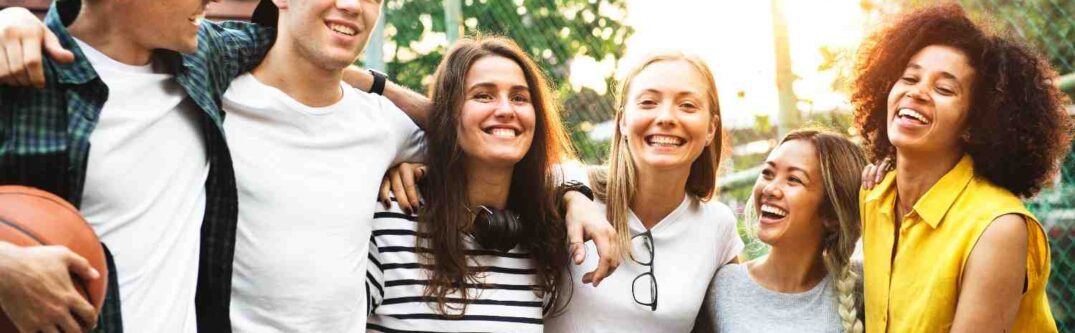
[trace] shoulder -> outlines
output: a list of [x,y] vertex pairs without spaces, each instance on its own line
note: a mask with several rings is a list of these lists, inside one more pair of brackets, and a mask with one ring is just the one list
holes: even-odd
[[741,284],[749,279],[746,265],[741,263],[732,263],[721,266],[714,277],[713,285],[718,287],[725,286],[737,285]]
[[729,228],[734,229],[737,224],[737,220],[736,215],[731,208],[722,202],[712,198],[708,201],[701,201],[697,199],[691,199],[694,200],[695,209],[692,209],[693,214],[692,219],[697,220],[698,224],[703,224],[716,229],[721,230]]

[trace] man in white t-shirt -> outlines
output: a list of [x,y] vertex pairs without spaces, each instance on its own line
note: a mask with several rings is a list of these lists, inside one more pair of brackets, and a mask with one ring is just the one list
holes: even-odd
[[236,332],[360,332],[365,330],[365,275],[370,226],[380,182],[387,169],[398,162],[418,160],[422,149],[422,132],[410,118],[383,96],[355,89],[341,82],[343,70],[357,59],[379,17],[380,1],[292,0],[287,2],[263,0],[252,18],[255,22],[279,27],[276,42],[261,65],[233,81],[224,96],[223,106],[228,116],[224,122],[237,176],[239,211],[230,317]]

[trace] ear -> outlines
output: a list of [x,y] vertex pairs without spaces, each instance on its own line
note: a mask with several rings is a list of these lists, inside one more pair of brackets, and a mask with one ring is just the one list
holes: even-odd
[[708,128],[706,136],[706,146],[709,146],[713,141],[718,131],[719,115],[714,115],[716,116],[711,117],[711,122]]

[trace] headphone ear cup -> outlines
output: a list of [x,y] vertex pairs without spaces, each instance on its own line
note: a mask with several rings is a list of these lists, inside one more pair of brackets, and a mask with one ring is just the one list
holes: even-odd
[[502,252],[507,252],[514,248],[518,242],[519,234],[521,230],[518,219],[510,211],[492,208],[482,207],[475,219],[472,235],[477,243],[484,249],[496,250]]

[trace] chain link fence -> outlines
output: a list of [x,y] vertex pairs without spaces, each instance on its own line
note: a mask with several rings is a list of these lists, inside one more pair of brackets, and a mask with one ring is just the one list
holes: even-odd
[[[608,62],[614,67],[624,55],[625,41],[633,31],[625,24],[626,0],[387,0],[385,7],[383,61],[385,70],[397,81],[416,90],[424,91],[450,39],[457,35],[496,34],[512,38],[531,54],[549,77],[563,104],[566,124],[581,158],[588,163],[601,163],[606,158],[611,130],[609,121],[615,112],[612,70],[604,77],[604,89],[574,86],[568,80],[574,62]],[[1048,56],[1058,73],[1065,74],[1063,87],[1070,94],[1075,94],[1075,0],[960,0],[972,15],[987,15],[999,29],[1008,29],[1024,38]],[[1052,249],[1052,270],[1049,292],[1053,310],[1062,332],[1075,331],[1075,158],[1068,156],[1063,163],[1062,175],[1054,186],[1027,203],[1042,222],[1050,238]],[[730,136],[735,144],[761,139],[776,139],[777,130],[765,129],[730,130]],[[740,200],[752,183],[750,175],[727,174],[748,180],[724,186],[726,200]],[[839,128],[850,127],[849,115],[836,115],[832,120],[820,122]],[[883,11],[923,3],[915,0],[905,0],[878,6]],[[748,160],[734,163],[742,169],[748,168]],[[753,160],[759,156],[737,156],[732,158]],[[863,1],[867,4],[881,1]]]

